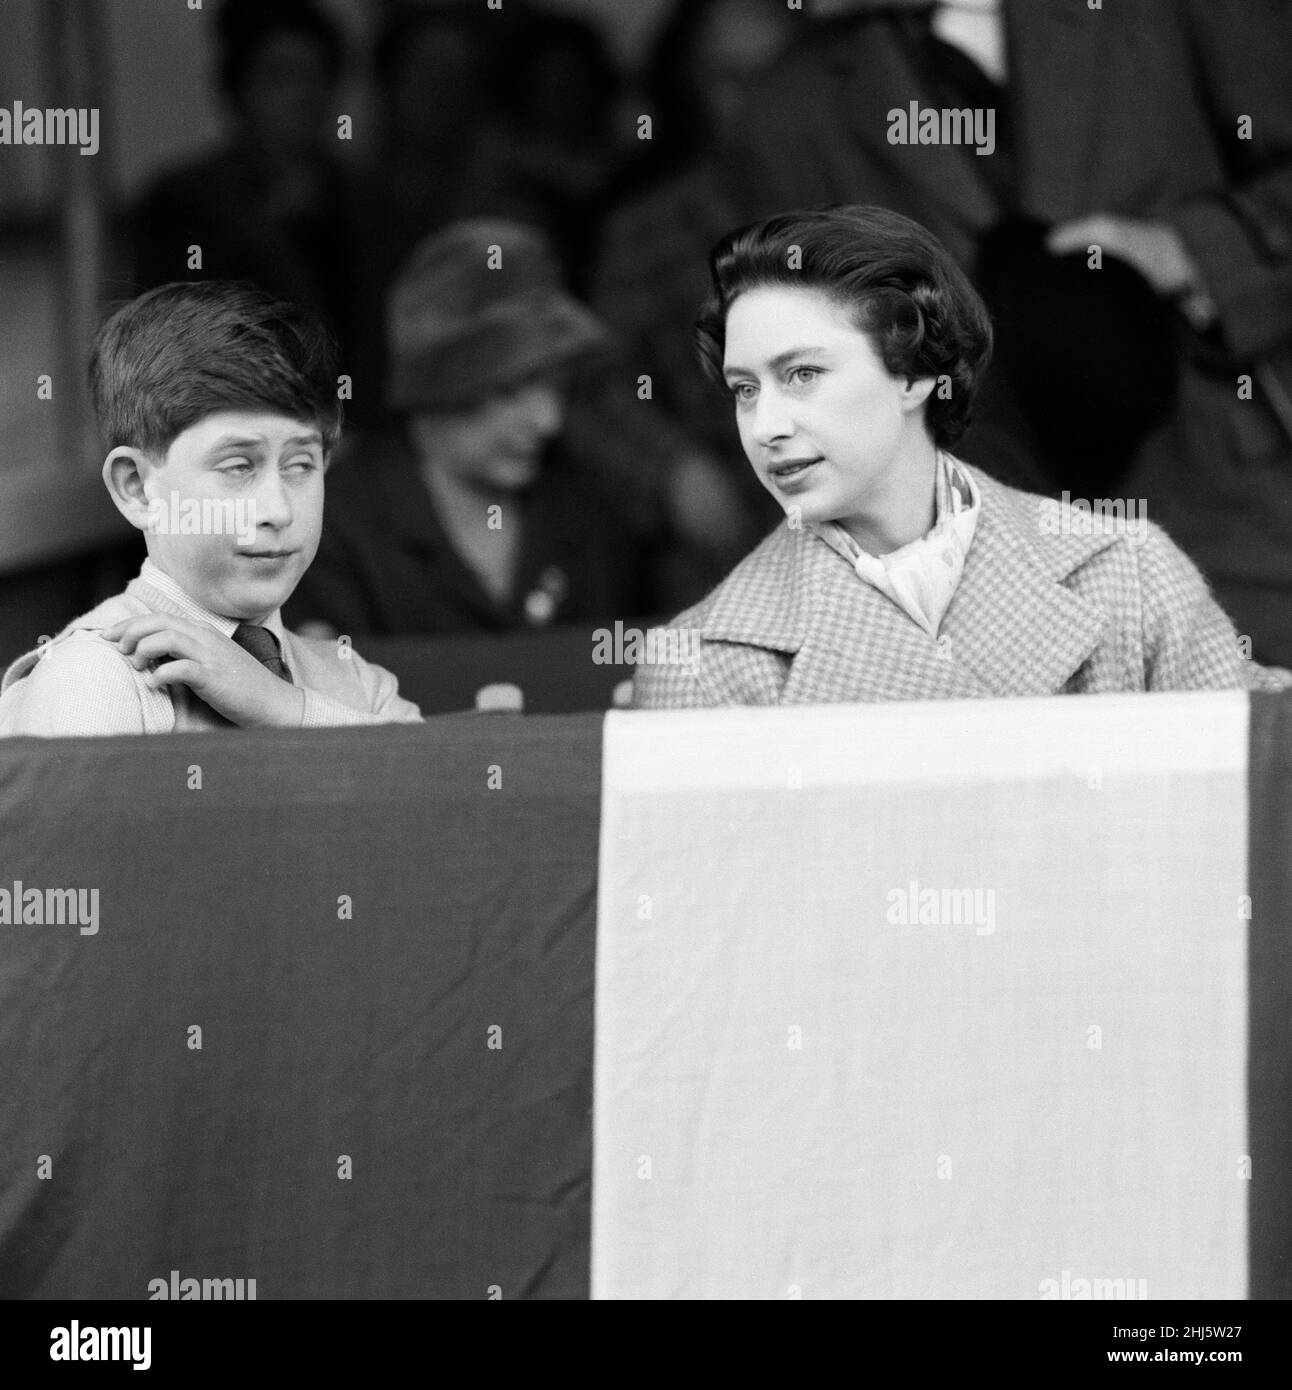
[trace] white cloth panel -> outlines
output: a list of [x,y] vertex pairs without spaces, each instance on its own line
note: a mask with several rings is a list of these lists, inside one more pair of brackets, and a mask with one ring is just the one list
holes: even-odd
[[1247,695],[1221,693],[608,714],[606,718],[597,966],[592,1284],[598,1298],[1240,1298],[1246,1295],[1246,936],[1239,895],[1245,891]]

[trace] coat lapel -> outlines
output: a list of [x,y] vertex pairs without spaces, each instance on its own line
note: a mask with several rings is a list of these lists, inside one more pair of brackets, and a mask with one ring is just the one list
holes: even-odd
[[715,594],[701,628],[704,639],[769,649],[793,657],[780,703],[787,704],[1056,694],[1095,648],[1107,622],[1099,608],[1063,586],[1062,580],[1089,557],[1113,542],[1113,537],[1052,536],[1040,547],[1038,498],[1008,489],[973,469],[983,497],[982,511],[960,583],[942,626],[940,641],[934,641],[888,598],[856,575],[844,559],[810,531],[781,526],[741,564]]
[[701,627],[702,639],[739,643],[795,655],[803,644],[809,621],[808,595],[810,587],[803,571],[812,554],[801,545],[806,533],[782,523],[750,554],[732,572],[713,594]]
[[948,657],[948,649],[934,641],[885,595],[857,576],[845,559],[817,537],[803,531],[805,555],[804,583],[812,599],[807,629],[781,697],[784,704],[901,699],[971,698],[991,693],[973,671]]
[[1005,488],[975,471],[983,497],[982,513],[962,577],[943,627],[961,661],[975,671],[990,693],[1000,696],[1059,693],[1069,678],[1091,654],[1108,623],[1100,608],[1065,587],[1062,582],[1076,567],[1115,541],[1113,536],[1049,536],[1041,547],[1039,499]]

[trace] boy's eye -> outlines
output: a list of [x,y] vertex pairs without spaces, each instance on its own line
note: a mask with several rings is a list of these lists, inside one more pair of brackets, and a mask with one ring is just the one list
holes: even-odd
[[248,459],[237,458],[226,460],[221,466],[220,471],[230,473],[244,473],[253,469],[253,465]]
[[319,466],[316,460],[307,456],[305,457],[293,460],[286,465],[287,468],[305,472],[313,471]]

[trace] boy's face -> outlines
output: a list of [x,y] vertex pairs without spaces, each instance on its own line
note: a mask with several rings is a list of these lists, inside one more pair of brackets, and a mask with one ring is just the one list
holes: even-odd
[[261,621],[285,602],[316,555],[320,537],[324,496],[324,455],[319,427],[274,413],[231,410],[209,414],[175,438],[161,463],[141,454],[139,468],[143,491],[159,523],[145,530],[150,558],[201,605],[218,615],[242,621]]

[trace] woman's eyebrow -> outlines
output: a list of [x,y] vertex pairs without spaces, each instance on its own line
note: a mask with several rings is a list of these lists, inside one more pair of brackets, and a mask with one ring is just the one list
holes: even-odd
[[[806,355],[825,355],[828,351],[827,347],[807,345],[787,349],[768,360],[767,367],[774,371],[778,370],[795,358]],[[733,364],[724,368],[724,377],[729,378],[735,375],[750,375],[748,369]]]

